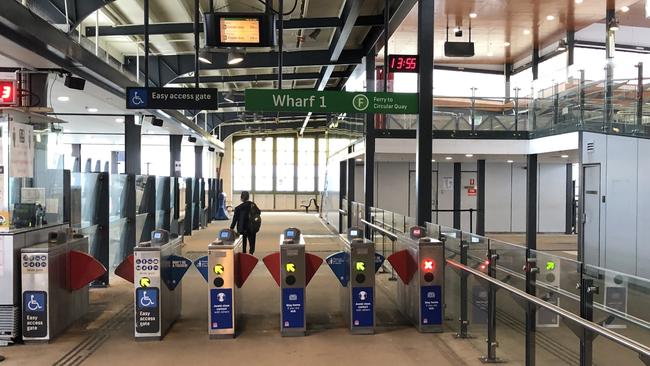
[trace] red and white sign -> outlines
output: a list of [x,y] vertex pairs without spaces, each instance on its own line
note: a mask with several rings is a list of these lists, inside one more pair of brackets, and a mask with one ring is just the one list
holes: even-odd
[[17,100],[16,85],[15,81],[11,80],[0,80],[0,107],[14,106],[17,105]]

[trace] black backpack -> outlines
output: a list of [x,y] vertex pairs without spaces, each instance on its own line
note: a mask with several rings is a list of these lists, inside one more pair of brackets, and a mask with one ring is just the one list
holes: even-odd
[[249,211],[248,224],[248,231],[252,234],[259,232],[262,223],[261,216],[261,212],[255,203],[251,202],[251,206]]

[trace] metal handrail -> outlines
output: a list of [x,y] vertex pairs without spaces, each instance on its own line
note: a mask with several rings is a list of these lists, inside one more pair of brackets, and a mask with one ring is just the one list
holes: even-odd
[[346,210],[340,209],[338,210],[340,214],[347,216],[348,214],[348,212]]
[[375,230],[379,231],[384,235],[388,237],[392,240],[397,240],[398,236],[376,225],[369,222],[364,219],[361,219],[361,222],[366,225]]
[[570,312],[518,289],[513,286],[506,284],[479,271],[450,259],[446,259],[447,264],[458,269],[469,273],[481,279],[499,287],[521,298],[538,306],[546,309],[587,329],[637,353],[644,358],[650,358],[650,349],[644,345],[631,339],[614,332],[606,328],[592,322],[586,320]]

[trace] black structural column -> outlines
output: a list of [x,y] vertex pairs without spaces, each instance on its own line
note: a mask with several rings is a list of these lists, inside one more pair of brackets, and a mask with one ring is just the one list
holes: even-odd
[[453,219],[453,227],[456,229],[461,230],[461,185],[462,163],[454,163],[453,184],[453,211],[452,215]]
[[573,224],[575,216],[574,206],[575,207],[574,201],[575,197],[574,189],[575,191],[573,180],[573,165],[569,162],[566,166],[566,207],[565,230],[565,234],[570,235],[573,231]]
[[433,81],[434,17],[434,0],[418,0],[418,42],[419,68],[418,89],[419,111],[417,133],[416,172],[417,224],[422,226],[427,222],[431,222],[432,210],[432,142],[433,105],[432,101],[433,95]]
[[203,146],[195,146],[195,175],[193,191],[193,216],[193,223],[192,228],[195,230],[200,228],[201,222],[201,203],[203,199],[201,195],[202,189],[201,191],[203,172],[202,174],[203,165],[202,161],[203,153]]
[[139,175],[141,170],[141,125],[135,124],[135,115],[125,115],[125,173],[130,174]]
[[355,169],[356,163],[355,158],[351,158],[347,160],[347,187],[346,191],[347,203],[347,207],[346,209],[348,213],[347,218],[347,226],[349,229],[352,225],[352,203],[355,198]]
[[612,28],[616,21],[616,9],[607,9],[606,16],[606,60],[605,75],[606,79],[605,84],[605,129],[609,130],[613,122],[614,114],[613,101],[614,65],[613,61],[615,54],[615,40],[616,30]]
[[195,178],[199,179],[203,177],[203,164],[202,160],[203,156],[203,146],[195,146]]
[[476,234],[481,236],[485,235],[485,198],[486,168],[486,164],[485,160],[478,160],[477,163],[477,210]]
[[[537,199],[538,157],[535,153],[527,156],[527,172],[526,195],[526,255],[528,263],[526,274],[526,292],[532,295],[536,295],[536,272],[530,269],[536,266],[534,255],[532,251],[536,250],[537,220]],[[526,320],[525,324],[526,328],[525,337],[525,357],[527,366],[535,366],[535,345],[536,308],[532,303],[528,302],[526,312]]]
[[[339,171],[339,209],[347,212],[346,219],[347,221],[347,216],[349,216],[348,206],[343,207],[343,200],[347,195],[347,162],[344,160],[340,162]],[[339,233],[343,233],[343,223],[344,215],[339,210]]]
[[170,144],[170,168],[171,186],[173,190],[173,210],[171,218],[170,231],[179,235],[182,231],[178,226],[178,221],[180,217],[180,197],[179,182],[178,178],[181,177],[181,153],[182,135],[170,135],[169,146]]
[[[364,219],[370,223],[372,210],[370,208],[374,207],[374,185],[375,163],[375,145],[374,114],[366,114],[365,158],[364,173],[364,181],[365,215]],[[369,92],[375,92],[375,57],[374,50],[365,57],[366,67],[366,90]],[[370,238],[370,231],[367,227],[365,231],[367,237]]]

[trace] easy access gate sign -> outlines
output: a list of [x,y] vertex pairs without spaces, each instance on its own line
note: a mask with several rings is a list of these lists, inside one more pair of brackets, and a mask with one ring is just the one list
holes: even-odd
[[247,111],[260,112],[303,112],[326,113],[371,113],[394,114],[418,114],[418,95],[414,93],[350,92],[302,90],[248,89],[245,92],[245,106]]

